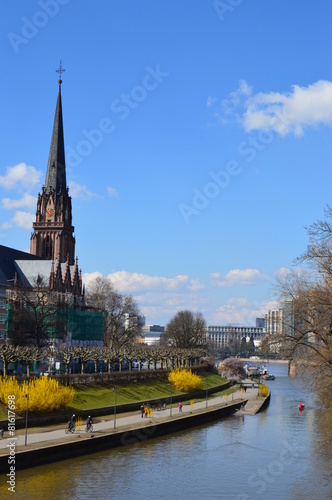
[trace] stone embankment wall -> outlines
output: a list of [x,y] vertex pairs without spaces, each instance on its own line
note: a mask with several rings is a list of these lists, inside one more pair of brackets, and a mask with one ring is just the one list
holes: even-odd
[[[41,446],[37,448],[16,453],[16,467],[17,471],[30,467],[41,465],[99,451],[127,445],[134,444],[153,438],[163,437],[162,436],[221,419],[235,412],[243,404],[244,400],[238,400],[231,403],[226,404],[217,408],[211,408],[191,414],[183,414],[169,418],[162,422],[148,424],[144,427],[138,426],[122,431],[113,432],[105,434],[99,436],[93,435],[78,440],[60,444],[54,444],[51,446]],[[8,472],[8,455],[4,455],[0,457],[0,474],[4,474]]]

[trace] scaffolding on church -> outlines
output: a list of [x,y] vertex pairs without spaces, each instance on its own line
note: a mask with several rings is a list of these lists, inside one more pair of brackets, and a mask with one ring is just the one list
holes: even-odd
[[[91,345],[103,343],[104,335],[104,319],[102,311],[85,306],[77,306],[72,303],[68,305],[55,306],[53,305],[48,306],[48,310],[49,314],[45,320],[48,340],[51,342],[56,342],[77,345]],[[18,306],[12,303],[7,303],[6,310],[6,337],[11,341],[15,318],[15,310]],[[36,311],[38,314],[38,307]]]

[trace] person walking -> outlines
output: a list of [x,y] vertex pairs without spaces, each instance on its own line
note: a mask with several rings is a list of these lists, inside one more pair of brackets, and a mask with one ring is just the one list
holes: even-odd
[[182,412],[182,403],[180,400],[179,405],[179,412]]
[[88,431],[93,424],[93,421],[91,416],[89,415],[87,419],[86,426],[86,427]]
[[143,418],[145,411],[145,403],[142,403],[141,408],[140,406],[141,412],[141,418]]
[[146,419],[148,415],[148,408],[146,404],[144,407],[144,413]]

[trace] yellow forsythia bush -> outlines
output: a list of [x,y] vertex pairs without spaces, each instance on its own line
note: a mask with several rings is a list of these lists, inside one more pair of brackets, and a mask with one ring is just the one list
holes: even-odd
[[269,388],[264,384],[260,384],[259,387],[259,396],[263,397],[267,397],[269,393]]
[[29,394],[29,411],[34,412],[47,412],[65,407],[73,400],[76,391],[71,387],[63,386],[56,380],[45,376],[37,379],[30,380],[19,385],[15,377],[0,377],[0,401],[6,405],[8,404],[8,398],[15,403],[15,409],[16,413],[24,413],[27,406],[27,399],[23,396]]
[[203,385],[203,381],[201,377],[195,374],[193,374],[191,370],[177,368],[177,369],[171,371],[168,378],[169,382],[178,390],[184,392],[191,392],[195,390],[200,390]]

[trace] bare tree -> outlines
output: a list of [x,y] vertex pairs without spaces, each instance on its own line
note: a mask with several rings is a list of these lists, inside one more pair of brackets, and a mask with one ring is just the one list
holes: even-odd
[[165,340],[168,345],[179,348],[186,348],[206,347],[207,343],[207,332],[205,319],[201,313],[194,313],[188,310],[184,310],[177,313],[169,322],[166,326]]
[[110,280],[104,277],[99,277],[89,284],[87,292],[87,299],[90,304],[103,310],[104,316],[104,341],[105,345],[111,348],[120,348],[125,345],[131,345],[139,334],[141,330],[141,314],[138,306],[132,296],[122,295],[115,290]]
[[17,353],[17,360],[21,362],[21,360],[26,362],[27,372],[27,377],[31,376],[30,375],[30,363],[32,363],[38,360],[43,359],[45,358],[45,354],[42,350],[37,347],[19,346],[18,345],[16,349]]
[[88,361],[92,360],[92,352],[90,348],[85,346],[80,346],[75,348],[75,355],[79,360],[81,367],[81,374],[83,374],[85,365]]
[[47,345],[57,325],[57,314],[58,310],[55,298],[49,290],[44,278],[37,276],[33,281],[33,287],[19,283],[10,290],[8,301],[10,309],[10,322],[8,331],[9,337],[13,345],[26,345],[35,346],[41,348]]
[[3,376],[5,377],[7,373],[9,363],[16,362],[18,358],[17,357],[18,351],[17,353],[17,348],[11,345],[1,345],[0,348],[0,358],[3,362]]
[[297,260],[302,267],[291,272],[281,278],[278,283],[280,298],[288,307],[288,314],[285,314],[283,334],[275,340],[288,356],[297,360],[298,367],[311,383],[323,405],[331,410],[332,404],[332,252],[332,210],[328,206],[324,213],[328,220],[318,221],[307,229],[310,241],[306,250]]
[[65,365],[66,374],[70,373],[69,372],[69,366],[72,360],[76,358],[77,357],[76,352],[74,347],[69,346],[67,347],[61,347],[55,350],[55,355],[60,361],[62,363]]

